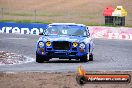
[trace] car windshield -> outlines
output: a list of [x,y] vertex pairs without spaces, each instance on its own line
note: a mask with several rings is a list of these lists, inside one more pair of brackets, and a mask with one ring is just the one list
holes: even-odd
[[51,25],[53,26],[49,26],[46,30],[46,33],[44,34],[49,35],[64,35],[77,36],[87,36],[87,34],[86,27],[82,26],[72,25]]

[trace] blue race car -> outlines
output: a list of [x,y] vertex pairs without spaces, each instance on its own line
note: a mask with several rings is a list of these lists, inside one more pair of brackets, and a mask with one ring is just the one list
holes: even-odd
[[66,59],[70,59],[68,60],[75,59],[80,60],[82,62],[93,61],[93,53],[92,55],[93,47],[93,42],[90,36],[89,30],[88,27],[82,24],[68,23],[51,23],[53,24],[49,24],[47,28],[44,32],[45,33],[41,33],[38,35],[44,35],[42,36],[41,36],[37,42],[36,47],[36,62],[41,63],[45,61],[48,61],[53,58]]

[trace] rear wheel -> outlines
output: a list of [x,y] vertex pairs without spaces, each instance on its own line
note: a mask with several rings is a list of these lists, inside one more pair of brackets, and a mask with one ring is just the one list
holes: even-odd
[[36,51],[36,62],[41,63],[43,63],[45,61],[50,61],[48,60],[50,59],[45,56],[39,55]]

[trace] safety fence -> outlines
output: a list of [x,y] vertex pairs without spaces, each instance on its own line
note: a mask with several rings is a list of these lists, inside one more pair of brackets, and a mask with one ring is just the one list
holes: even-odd
[[[124,27],[113,27],[97,26],[88,26],[88,27],[90,31],[90,33],[93,38],[97,38],[110,39],[119,39],[128,40],[132,40],[132,28]],[[3,32],[7,33],[11,33],[24,34],[34,34],[38,35],[39,33],[44,31],[46,28],[48,24],[32,23],[22,23],[6,22],[0,22],[0,33],[4,33]]]
[[38,32],[43,32],[46,28],[48,24],[33,23],[21,23],[7,22],[0,22],[0,33],[4,33],[3,32],[7,33],[11,33],[24,34],[34,34],[38,35],[40,33]]
[[110,39],[117,39],[128,40],[132,40],[132,28],[124,27],[107,27],[103,26],[105,27],[101,26],[90,26],[89,29],[91,34],[93,38],[97,38]]

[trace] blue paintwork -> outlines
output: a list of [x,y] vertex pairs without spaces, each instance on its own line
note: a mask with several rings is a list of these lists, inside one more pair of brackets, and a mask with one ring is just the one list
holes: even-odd
[[[36,31],[40,31],[38,32],[44,31],[47,27],[48,24],[34,23],[22,23],[8,22],[0,22],[0,32],[11,33],[13,33],[13,30],[20,31],[19,33],[21,34],[22,32],[22,28],[26,28],[26,29],[23,34],[37,34]],[[30,32],[35,28],[36,30],[33,31],[33,33]],[[25,31],[30,31],[28,33]]]
[[[44,35],[40,37],[36,44],[36,50],[38,54],[43,56],[47,56],[47,52],[48,54],[49,52],[52,53],[60,53],[58,54],[54,54],[47,57],[56,58],[68,58],[66,59],[73,58],[73,59],[80,58],[82,56],[87,55],[89,53],[89,49],[92,47],[92,43],[90,41],[90,37],[78,36],[74,36],[62,35],[58,35],[44,36]],[[71,43],[70,47],[71,46],[70,50],[54,50],[52,47],[52,42],[55,41],[67,41]],[[43,47],[45,51],[43,55],[42,52],[39,51],[38,48],[39,48],[38,43],[39,41],[43,41],[44,43],[44,47]],[[80,49],[79,44],[83,42],[84,44],[85,42],[86,47],[84,49],[85,51],[84,52],[80,52],[79,49]],[[75,47],[71,44],[74,42],[77,42],[78,43],[77,50],[73,50],[71,49]],[[47,47],[46,45],[46,41],[50,41],[51,42],[51,46]],[[77,54],[75,55],[68,54],[72,52],[73,52]],[[51,48],[53,50],[47,50],[47,48]]]

